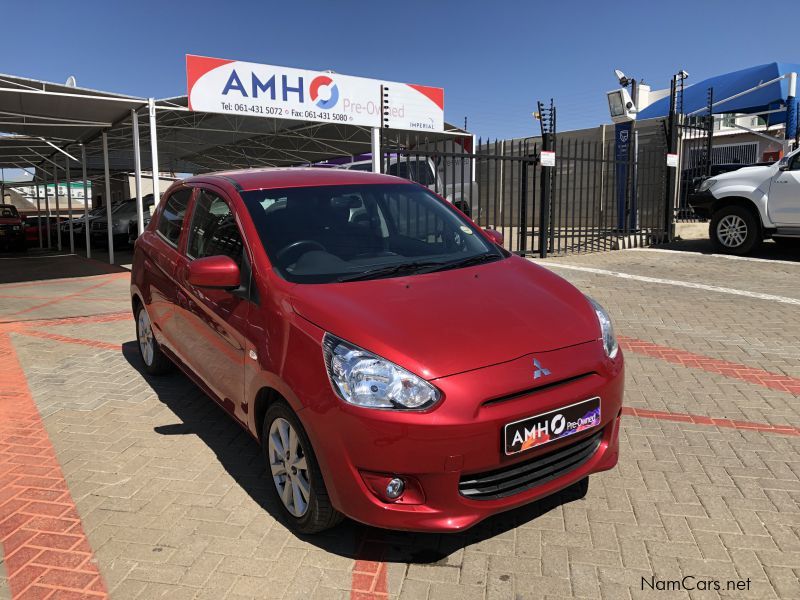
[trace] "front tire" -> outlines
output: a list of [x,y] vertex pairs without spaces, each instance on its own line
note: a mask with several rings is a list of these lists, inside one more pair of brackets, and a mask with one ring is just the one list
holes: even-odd
[[323,478],[309,439],[298,418],[286,403],[279,401],[271,404],[266,413],[262,430],[262,446],[267,462],[268,476],[273,482],[268,486],[275,502],[280,506],[288,526],[298,534],[315,534],[335,526],[343,519],[343,515],[334,508],[327,493]]
[[137,308],[136,317],[136,333],[140,355],[145,366],[145,370],[152,375],[161,375],[169,372],[172,368],[172,364],[168,358],[164,355],[153,333],[152,326],[148,313],[144,306],[139,304]]
[[725,207],[714,213],[709,225],[709,236],[715,250],[718,252],[742,256],[750,253],[762,240],[760,224],[753,212],[744,207],[735,205]]

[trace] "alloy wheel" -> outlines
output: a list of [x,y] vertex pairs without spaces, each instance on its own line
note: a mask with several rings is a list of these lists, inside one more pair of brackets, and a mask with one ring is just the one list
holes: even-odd
[[306,455],[299,436],[290,423],[282,418],[275,418],[270,427],[268,441],[268,458],[274,483],[282,502],[291,515],[300,518],[307,512],[311,491]]
[[153,334],[150,320],[146,310],[143,307],[138,314],[138,340],[141,354],[144,361],[147,366],[151,366],[153,362],[155,351]]
[[748,232],[748,227],[746,222],[739,216],[734,214],[728,215],[721,219],[717,226],[717,236],[720,242],[725,246],[729,248],[736,248],[740,246],[745,242]]

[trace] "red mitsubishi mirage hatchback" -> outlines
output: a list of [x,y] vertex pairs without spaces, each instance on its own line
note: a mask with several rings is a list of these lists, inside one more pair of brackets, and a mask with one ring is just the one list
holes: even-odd
[[386,175],[334,169],[262,169],[192,177],[169,188],[135,247],[131,291],[140,351],[147,371],[157,375],[175,363],[263,446],[270,490],[290,527],[301,533],[314,533],[335,525],[344,516],[382,528],[438,532],[463,530],[492,515],[529,503],[615,466],[623,388],[623,360],[606,310],[558,276],[500,247],[497,233],[482,230],[446,201],[420,185]]

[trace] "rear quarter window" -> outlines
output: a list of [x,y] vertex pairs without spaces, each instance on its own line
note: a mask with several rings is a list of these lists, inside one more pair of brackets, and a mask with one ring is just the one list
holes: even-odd
[[183,226],[186,211],[192,192],[192,188],[184,188],[178,190],[169,196],[166,200],[158,222],[157,230],[164,238],[168,242],[174,246],[177,246]]

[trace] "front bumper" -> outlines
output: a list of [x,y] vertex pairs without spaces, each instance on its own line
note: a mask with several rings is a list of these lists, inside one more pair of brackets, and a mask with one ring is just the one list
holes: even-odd
[[702,218],[710,218],[713,209],[713,205],[716,199],[710,191],[706,190],[705,192],[693,193],[688,196],[688,205],[692,208],[696,215]]
[[[438,407],[423,413],[373,410],[351,406],[339,401],[336,409],[320,414],[310,407],[299,412],[314,445],[332,501],[341,512],[358,521],[382,528],[418,531],[458,531],[471,527],[489,516],[518,507],[572,485],[592,473],[614,468],[618,460],[619,426],[624,380],[623,355],[612,361],[606,358],[600,341],[535,355],[554,375],[540,382],[533,379],[532,354],[510,362],[432,381],[445,395]],[[506,424],[597,396],[601,399],[601,425],[523,453],[505,456],[501,432]],[[500,470],[515,468],[583,441],[600,433],[591,454],[574,468],[563,471],[537,485],[500,498],[473,499],[459,492],[459,482]],[[370,491],[361,475],[366,472],[401,476],[418,483],[425,497],[421,504],[385,503]]]
[[20,229],[14,230],[12,226],[7,225],[0,227],[0,245],[10,245],[12,244],[17,245],[25,242],[25,232],[23,227],[19,225]]

